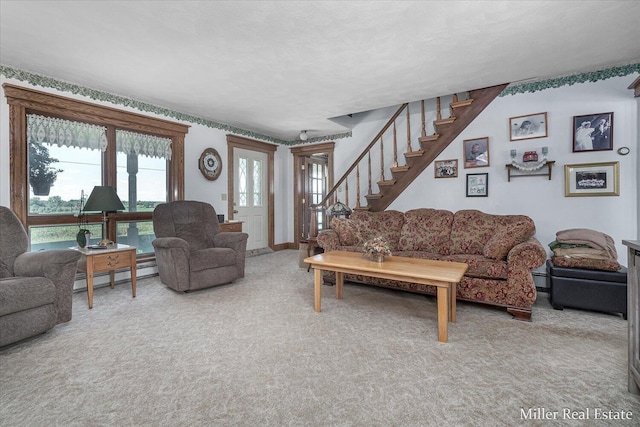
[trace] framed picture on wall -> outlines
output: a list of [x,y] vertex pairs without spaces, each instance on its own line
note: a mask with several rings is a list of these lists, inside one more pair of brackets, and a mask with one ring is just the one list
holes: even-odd
[[466,191],[466,197],[488,197],[488,173],[477,173],[475,174],[467,174]]
[[620,192],[619,187],[619,162],[605,162],[601,163],[592,163],[565,165],[565,196],[570,197],[593,196],[619,196]]
[[453,178],[458,176],[458,159],[452,159],[450,160],[436,160],[434,163],[434,172],[435,178]]
[[572,121],[573,127],[573,152],[581,152],[596,151],[613,150],[613,112],[595,114],[578,116],[574,116]]
[[465,163],[464,164],[464,168],[486,167],[490,165],[489,160],[489,137],[483,137],[481,138],[471,139],[463,141]]
[[547,124],[547,112],[542,113],[538,113],[527,115],[513,117],[509,119],[510,135],[510,140],[512,141],[530,139],[548,137]]

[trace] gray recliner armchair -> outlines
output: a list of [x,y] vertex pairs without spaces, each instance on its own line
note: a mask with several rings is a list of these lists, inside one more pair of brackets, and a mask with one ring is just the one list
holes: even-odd
[[72,250],[53,250],[34,252],[29,252],[29,239],[23,226],[12,210],[0,205],[0,347],[46,332],[57,324],[71,320],[73,285],[80,252]]
[[156,238],[153,242],[160,279],[167,286],[177,291],[190,291],[229,283],[244,276],[246,250],[248,234],[240,232],[220,232],[216,212],[210,204],[197,201],[176,201],[158,205],[154,210],[152,220]]

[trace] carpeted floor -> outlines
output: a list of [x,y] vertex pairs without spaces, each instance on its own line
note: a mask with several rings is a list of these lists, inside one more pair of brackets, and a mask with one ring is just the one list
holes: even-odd
[[[449,326],[449,343],[438,343],[435,298],[357,285],[346,284],[344,300],[336,300],[333,287],[323,287],[322,314],[313,311],[313,274],[298,266],[298,252],[289,250],[247,258],[247,277],[232,284],[184,295],[164,287],[157,278],[139,280],[137,298],[131,298],[129,283],[96,289],[93,310],[87,309],[86,292],[74,293],[73,319],[41,336],[0,350],[0,426],[441,426],[640,425],[640,398],[627,392],[627,323],[620,316],[567,309],[557,312],[550,307],[547,294],[540,294],[530,323],[515,321],[503,310],[472,304],[458,303],[457,323]],[[597,409],[617,416],[631,414],[632,420],[595,420]],[[567,411],[588,416],[589,420],[569,421]],[[549,421],[527,419],[543,413],[558,419]]]

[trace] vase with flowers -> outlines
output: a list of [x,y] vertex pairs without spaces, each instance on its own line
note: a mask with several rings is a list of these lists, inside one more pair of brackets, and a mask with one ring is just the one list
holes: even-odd
[[364,254],[372,261],[383,262],[385,257],[391,255],[391,246],[385,238],[378,236],[364,242],[363,246]]

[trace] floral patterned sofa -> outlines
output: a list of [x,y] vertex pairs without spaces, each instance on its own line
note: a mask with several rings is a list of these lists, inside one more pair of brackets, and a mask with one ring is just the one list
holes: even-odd
[[[392,210],[379,212],[355,211],[350,218],[332,218],[331,229],[323,230],[317,236],[318,245],[326,250],[362,251],[362,245],[368,239],[379,236],[384,237],[392,246],[392,255],[467,263],[469,267],[462,280],[457,287],[457,299],[504,307],[519,320],[530,320],[532,309],[537,294],[531,271],[545,263],[547,256],[545,249],[535,237],[535,225],[531,218],[523,215],[493,215],[474,210],[462,210],[455,213],[445,210],[424,208],[401,212]],[[348,274],[344,280],[424,294],[436,294],[436,287]],[[324,283],[335,283],[335,273],[324,271]]]

